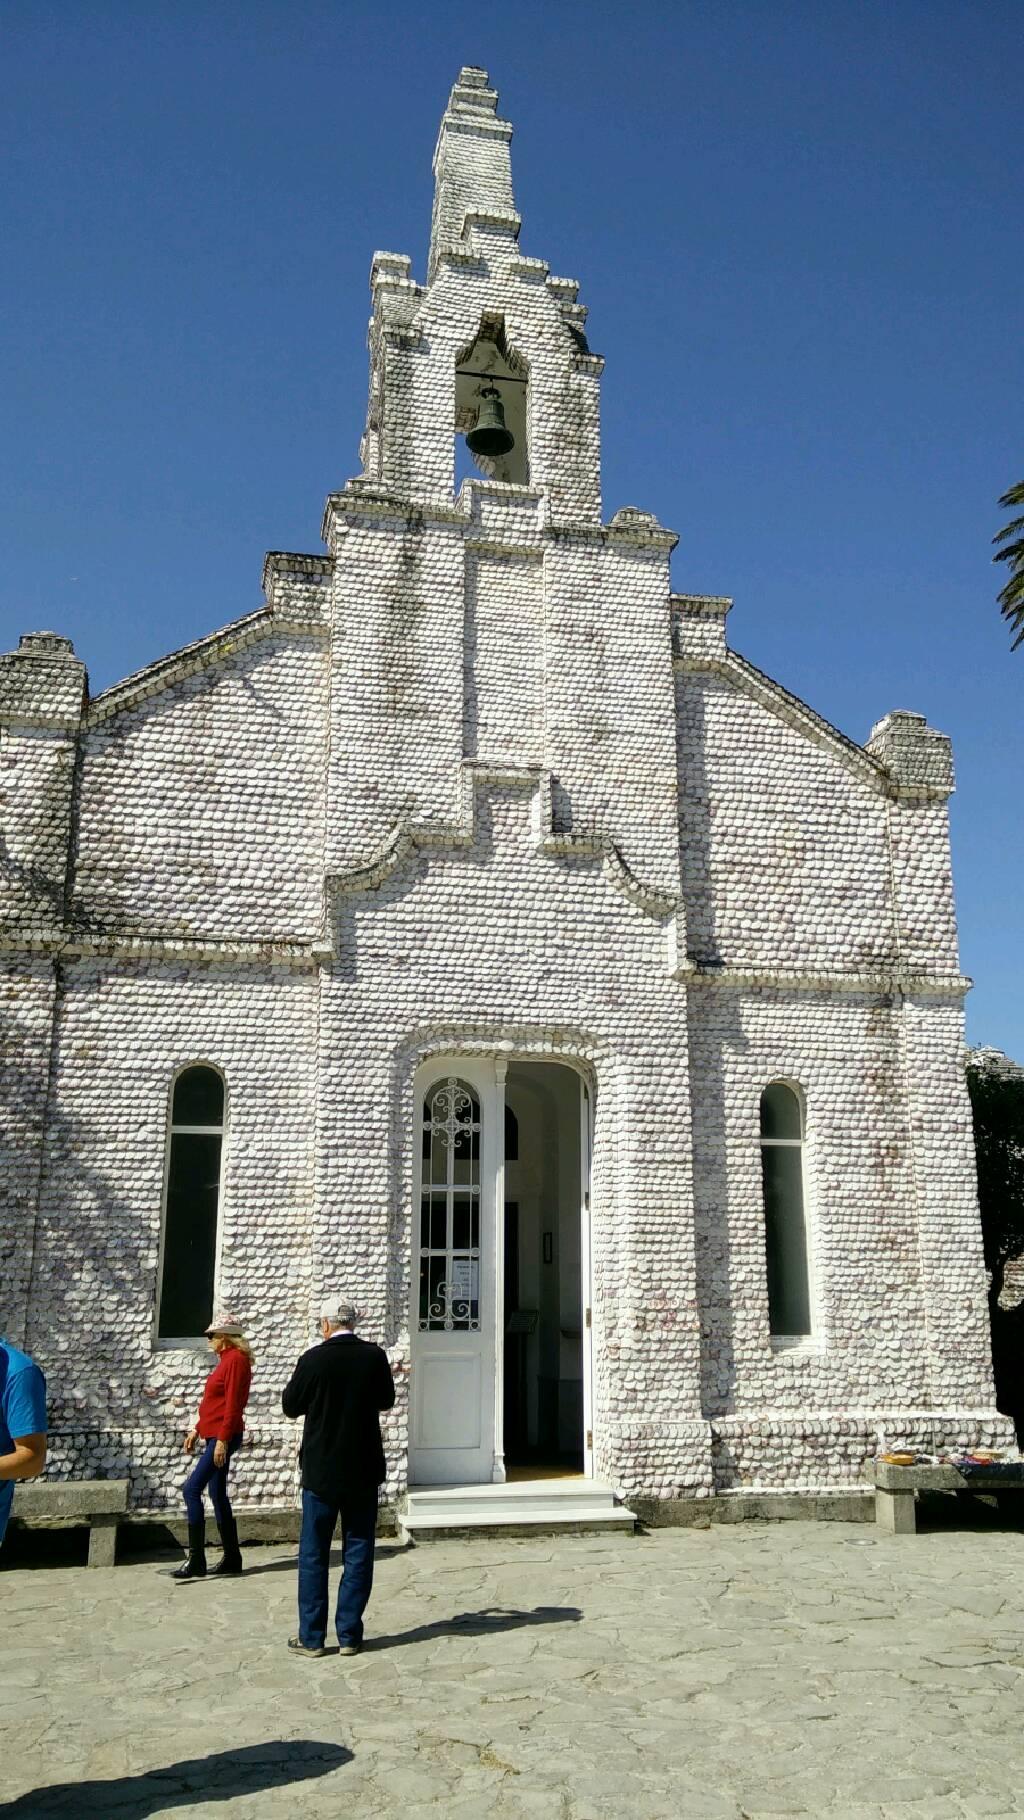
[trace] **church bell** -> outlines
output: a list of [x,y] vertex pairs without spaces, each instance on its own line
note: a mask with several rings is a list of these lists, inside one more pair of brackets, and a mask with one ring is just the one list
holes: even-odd
[[474,455],[486,458],[495,458],[508,453],[514,446],[515,439],[505,424],[504,410],[498,390],[493,386],[484,386],[480,391],[481,402],[475,426],[466,436],[467,446]]

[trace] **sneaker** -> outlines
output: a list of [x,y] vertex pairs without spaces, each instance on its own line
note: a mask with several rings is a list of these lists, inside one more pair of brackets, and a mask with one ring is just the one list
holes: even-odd
[[362,1643],[340,1643],[338,1650],[339,1656],[344,1656],[348,1657],[355,1656],[361,1651]]
[[298,1636],[288,1638],[288,1648],[292,1651],[309,1657],[320,1658],[326,1656],[328,1650],[323,1646],[312,1646],[304,1644]]

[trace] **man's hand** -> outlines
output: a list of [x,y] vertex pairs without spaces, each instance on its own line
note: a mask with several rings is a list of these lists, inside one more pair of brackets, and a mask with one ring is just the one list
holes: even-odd
[[186,1453],[191,1454],[195,1446],[196,1441],[198,1437],[197,1431],[194,1427],[184,1436],[183,1448]]
[[224,1466],[228,1457],[228,1452],[226,1443],[222,1440],[217,1439],[214,1451],[214,1465],[219,1468]]
[[13,1452],[0,1456],[0,1481],[17,1481],[31,1479],[40,1475],[45,1467],[47,1450],[47,1438],[45,1433],[37,1433],[13,1438]]

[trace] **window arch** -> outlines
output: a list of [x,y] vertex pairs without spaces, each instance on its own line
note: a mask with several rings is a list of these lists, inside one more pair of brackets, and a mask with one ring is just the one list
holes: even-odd
[[804,1122],[802,1098],[794,1087],[784,1082],[774,1082],[765,1087],[760,1100],[760,1132],[770,1332],[774,1338],[805,1338],[812,1332],[809,1271],[804,1188]]
[[464,1082],[449,1076],[428,1089],[423,1105],[418,1324],[421,1330],[469,1331],[479,1329],[481,1108],[476,1094]]
[[199,1064],[183,1068],[174,1082],[171,1103],[157,1333],[160,1339],[187,1339],[200,1335],[212,1319],[225,1117],[225,1084],[222,1075],[211,1065]]

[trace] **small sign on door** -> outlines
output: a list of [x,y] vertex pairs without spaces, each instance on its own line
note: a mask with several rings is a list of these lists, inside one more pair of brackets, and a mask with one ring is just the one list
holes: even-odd
[[479,1260],[471,1257],[458,1257],[452,1259],[450,1273],[450,1297],[454,1312],[458,1312],[456,1305],[474,1303],[478,1298],[479,1268]]

